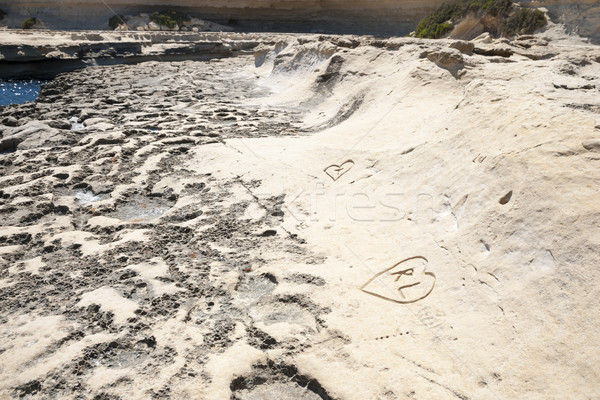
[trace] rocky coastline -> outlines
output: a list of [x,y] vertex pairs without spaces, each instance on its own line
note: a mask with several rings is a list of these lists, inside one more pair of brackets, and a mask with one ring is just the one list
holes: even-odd
[[28,32],[0,31],[2,42],[0,49],[0,79],[28,78],[41,79],[50,79],[58,73],[98,65],[131,64],[147,61],[165,61],[206,60],[234,56],[240,54],[253,54],[253,49],[263,43],[272,44],[277,40],[278,34],[266,35],[231,33],[125,32],[83,32],[34,31]]
[[483,35],[472,41],[327,35],[210,33],[0,32],[1,77],[50,77],[36,102],[0,107],[0,398],[125,400],[130,399],[438,399],[587,398],[598,392],[598,281],[600,122],[600,49],[555,27],[543,33],[507,40]]

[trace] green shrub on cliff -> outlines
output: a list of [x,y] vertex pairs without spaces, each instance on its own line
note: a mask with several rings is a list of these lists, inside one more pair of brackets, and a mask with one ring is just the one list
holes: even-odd
[[184,21],[187,21],[191,18],[185,14],[179,12],[174,10],[164,10],[164,11],[152,13],[150,19],[159,25],[165,26],[171,29],[175,28],[177,25],[181,26]]
[[34,17],[29,17],[22,22],[22,26],[21,24],[22,29],[30,29],[37,23],[37,19]]
[[108,24],[111,29],[115,30],[118,26],[123,25],[125,24],[126,18],[125,16],[121,15],[113,15],[113,16],[109,18]]
[[518,34],[531,34],[537,30],[545,26],[547,22],[543,11],[524,8],[520,8],[512,14],[509,18],[505,20],[501,26],[501,31],[504,36],[514,36]]
[[427,17],[422,19],[418,24],[415,33],[416,36],[420,38],[427,38],[436,39],[442,37],[446,32],[440,26],[445,23],[449,23],[457,13],[458,4],[443,4],[439,9]]
[[547,21],[542,11],[522,8],[515,9],[513,0],[463,0],[457,3],[445,4],[429,16],[421,20],[416,28],[415,35],[420,38],[430,38],[435,39],[443,37],[451,31],[455,25],[470,14],[479,17],[485,30],[495,35],[501,34],[507,36],[511,36],[521,33],[530,33],[546,25]]
[[461,2],[456,4],[444,4],[435,12],[429,16],[421,20],[418,25],[416,31],[416,36],[420,38],[429,38],[436,39],[441,37],[453,29],[453,23],[451,22],[458,18],[463,14],[462,6]]
[[507,16],[511,13],[513,5],[513,0],[472,0],[469,5],[470,10],[467,11],[477,12],[475,13],[482,11],[493,16]]
[[1,9],[0,10],[0,21],[2,21],[7,14],[6,12]]

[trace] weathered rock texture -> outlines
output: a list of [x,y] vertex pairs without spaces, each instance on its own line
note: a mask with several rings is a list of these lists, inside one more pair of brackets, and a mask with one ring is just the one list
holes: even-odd
[[25,34],[12,30],[0,31],[0,79],[30,77],[38,79],[50,79],[58,73],[95,65],[130,63],[155,60],[167,61],[174,60],[205,60],[232,56],[242,54],[252,54],[254,48],[261,44],[274,44],[277,40],[278,35],[267,37],[254,34],[231,33],[218,35],[213,33],[181,33],[159,32],[122,33],[114,32],[73,32],[32,31]]
[[315,399],[583,399],[600,397],[600,349],[598,301],[600,283],[599,120],[600,57],[599,48],[574,39],[533,36],[511,41],[465,42],[314,36],[283,36],[275,43],[263,43],[251,54],[208,61],[162,62],[93,67],[61,75],[45,86],[38,102],[0,108],[0,398],[81,399]]

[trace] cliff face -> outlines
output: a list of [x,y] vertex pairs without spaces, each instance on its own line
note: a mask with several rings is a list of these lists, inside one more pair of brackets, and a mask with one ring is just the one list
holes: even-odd
[[26,17],[35,16],[44,21],[49,28],[76,29],[97,29],[106,27],[108,19],[114,12],[123,14],[155,11],[164,7],[177,8],[199,17],[225,23],[232,23],[242,29],[255,30],[335,32],[398,34],[407,34],[415,27],[418,20],[442,4],[443,0],[281,0],[223,0],[217,1],[199,0],[193,1],[187,0],[108,0],[104,3],[94,0],[78,0],[74,1],[62,0],[45,1],[41,0],[1,0],[0,7],[10,13],[7,19],[9,26],[17,26]]
[[553,21],[564,24],[569,31],[577,33],[584,37],[588,37],[595,42],[600,42],[600,3],[596,0],[570,0],[565,1],[551,0],[543,0],[541,1],[534,1],[523,3],[527,6],[538,7],[544,7],[548,9],[549,14]]
[[[46,27],[57,29],[102,29],[107,27],[107,21],[114,14],[135,14],[143,12],[151,12],[164,8],[176,8],[195,16],[231,25],[237,29],[254,31],[315,32],[370,34],[405,35],[414,29],[418,21],[444,3],[457,0],[246,0],[108,0],[101,2],[94,0],[0,0],[0,8],[9,13],[4,23],[17,28],[26,17],[34,16],[43,21]],[[600,41],[600,5],[597,0],[540,0],[522,2],[526,6],[547,8],[553,21],[566,24],[568,30],[596,40]]]

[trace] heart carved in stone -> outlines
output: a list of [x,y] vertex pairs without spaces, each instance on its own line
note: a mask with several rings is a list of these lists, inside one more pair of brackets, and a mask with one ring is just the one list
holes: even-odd
[[334,164],[324,169],[324,172],[331,178],[336,181],[342,176],[350,170],[354,165],[354,160],[348,160],[339,165]]
[[433,290],[435,284],[436,278],[435,274],[426,270],[428,260],[421,256],[414,256],[401,261],[375,275],[360,288],[364,292],[380,298],[386,300],[402,304],[414,303],[427,297]]

